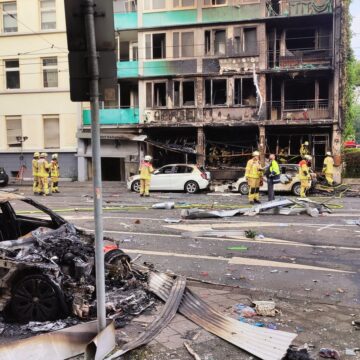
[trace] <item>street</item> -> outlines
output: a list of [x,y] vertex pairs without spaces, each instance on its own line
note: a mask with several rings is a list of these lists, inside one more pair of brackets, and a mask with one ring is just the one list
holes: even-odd
[[[358,220],[360,216],[359,198],[344,198],[331,200],[332,214],[313,218],[307,215],[284,216],[276,215],[241,216],[227,219],[183,220],[178,223],[170,223],[166,221],[180,220],[181,207],[192,205],[210,208],[221,208],[243,206],[247,203],[247,198],[238,194],[220,193],[202,193],[191,195],[180,193],[152,193],[150,198],[140,198],[138,194],[128,192],[122,183],[104,183],[104,234],[107,242],[115,242],[133,258],[141,254],[139,261],[153,264],[157,270],[172,272],[203,281],[197,285],[201,291],[212,288],[216,295],[228,292],[255,299],[260,297],[264,300],[273,299],[291,312],[293,320],[301,322],[297,344],[301,344],[300,338],[305,337],[303,343],[317,341],[319,346],[343,346],[339,350],[358,346],[358,333],[351,326],[351,320],[354,316],[359,317],[360,295],[360,276],[358,270],[360,266],[360,227],[348,220]],[[92,208],[92,183],[65,183],[60,187],[61,193],[48,197],[35,197],[39,201],[46,205],[77,226],[90,231],[94,231]],[[208,231],[212,230],[232,230],[228,236],[200,236],[191,232]],[[150,209],[153,203],[172,201],[180,208],[170,210]],[[233,230],[251,230],[257,233],[256,239],[248,239]],[[220,301],[228,311],[237,302],[234,298]],[[233,355],[229,359],[239,359],[241,351],[233,347]],[[19,192],[30,195],[30,187],[20,187]],[[316,331],[316,326],[330,330],[328,334]],[[335,331],[344,331],[348,336],[345,343],[344,337]],[[296,331],[296,326],[290,324],[286,331]],[[322,344],[330,335],[333,343]],[[161,359],[152,355],[145,359]],[[224,346],[231,346],[216,338]],[[205,283],[223,284],[228,286],[213,285]],[[213,350],[214,359],[219,359]],[[308,326],[311,333],[304,330]],[[261,200],[266,201],[265,195]]]

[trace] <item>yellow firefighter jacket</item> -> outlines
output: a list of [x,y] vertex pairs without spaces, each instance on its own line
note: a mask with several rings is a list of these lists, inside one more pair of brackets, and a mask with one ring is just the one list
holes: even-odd
[[327,156],[324,160],[323,167],[323,173],[328,174],[333,174],[334,170],[334,161],[332,157],[331,156]]
[[140,174],[140,179],[143,180],[150,180],[151,178],[151,174],[152,174],[154,170],[151,164],[151,163],[145,161],[143,162],[142,162],[139,170]]
[[262,177],[262,168],[259,160],[254,159],[250,159],[247,163],[246,167],[245,176],[247,178],[249,178],[258,179]]

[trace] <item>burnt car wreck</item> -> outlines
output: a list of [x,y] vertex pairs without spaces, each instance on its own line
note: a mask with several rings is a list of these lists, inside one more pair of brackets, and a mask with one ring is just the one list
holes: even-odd
[[[71,316],[76,316],[82,319],[92,318],[96,313],[95,274],[93,237],[77,229],[61,217],[45,207],[31,199],[12,194],[0,194],[0,310],[8,321],[14,321],[22,323],[32,321],[50,321]],[[107,297],[107,314],[114,318],[121,318],[128,315],[137,315],[153,303],[143,285],[144,281],[143,275],[131,269],[130,258],[114,246],[105,253]],[[50,216],[49,220],[17,214],[11,205],[11,201],[21,201],[33,206],[39,211]]]

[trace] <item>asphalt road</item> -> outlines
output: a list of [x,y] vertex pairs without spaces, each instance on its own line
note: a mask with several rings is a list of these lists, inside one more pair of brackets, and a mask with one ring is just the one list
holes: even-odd
[[[348,224],[348,220],[358,220],[360,216],[360,198],[332,199],[334,206],[333,214],[316,218],[312,218],[306,215],[284,216],[280,215],[262,215],[251,217],[240,216],[226,219],[196,220],[183,220],[179,223],[169,224],[164,219],[180,219],[181,209],[165,210],[148,209],[155,203],[173,200],[178,206],[191,205],[195,206],[204,205],[209,208],[243,206],[247,203],[247,198],[238,194],[204,193],[192,195],[177,193],[153,193],[150,198],[140,198],[137,194],[127,191],[122,183],[104,183],[104,206],[109,207],[104,212],[104,224],[105,236],[117,242],[119,246],[133,257],[141,255],[139,261],[152,263],[158,270],[166,270],[206,281],[239,286],[243,288],[270,291],[284,298],[315,300],[355,307],[360,306],[360,226]],[[89,230],[94,230],[92,211],[92,192],[91,183],[66,183],[60,185],[61,193],[48,197],[35,197],[39,201],[48,206],[76,225]],[[199,237],[188,233],[203,230],[231,230],[231,238],[212,236]],[[252,240],[233,232],[235,230],[255,230],[259,236]],[[20,186],[18,191],[31,196],[31,186]]]

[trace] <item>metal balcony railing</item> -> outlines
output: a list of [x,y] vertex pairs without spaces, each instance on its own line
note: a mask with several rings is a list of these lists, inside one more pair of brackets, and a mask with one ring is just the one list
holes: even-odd
[[329,119],[331,115],[329,107],[329,99],[309,100],[305,99],[303,100],[295,100],[287,101],[283,102],[279,101],[268,102],[268,106],[269,116],[268,117],[272,120],[305,120],[307,121],[323,119]]
[[333,10],[332,5],[332,0],[286,0],[280,1],[274,0],[276,1],[269,1],[267,4],[267,17],[282,16],[295,16],[312,15],[321,14],[332,13]]

